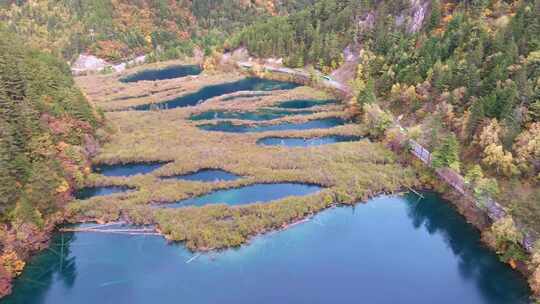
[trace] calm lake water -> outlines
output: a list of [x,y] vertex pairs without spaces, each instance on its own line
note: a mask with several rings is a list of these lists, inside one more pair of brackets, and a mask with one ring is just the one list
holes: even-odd
[[131,176],[139,174],[146,174],[156,170],[164,165],[164,163],[135,163],[129,164],[101,165],[93,166],[93,170],[97,173],[101,174],[105,176]]
[[344,125],[346,121],[340,118],[328,118],[324,119],[313,120],[302,123],[286,123],[274,125],[257,125],[253,126],[243,125],[235,125],[227,121],[218,122],[217,124],[206,124],[198,126],[200,128],[207,131],[215,131],[235,133],[260,132],[273,131],[299,130],[318,129],[323,129],[332,128],[340,125]]
[[274,109],[261,109],[254,112],[246,112],[224,111],[209,111],[194,115],[189,118],[195,121],[202,120],[225,119],[251,120],[254,121],[263,121],[281,118],[287,116],[301,115],[305,115],[312,114],[312,111],[294,111]]
[[270,137],[263,138],[257,142],[261,145],[272,146],[300,147],[307,147],[324,145],[342,142],[347,142],[358,141],[363,138],[356,136],[343,136],[336,135],[332,136],[327,136],[316,138],[310,138],[306,139],[302,138],[292,138]]
[[116,193],[125,192],[129,190],[129,188],[125,187],[115,186],[112,186],[108,187],[91,187],[83,188],[75,192],[75,198],[78,199],[87,199],[96,196],[101,196],[108,195]]
[[304,99],[299,99],[295,100],[292,100],[279,103],[278,106],[279,107],[283,108],[298,109],[308,108],[316,106],[320,106],[332,103],[336,103],[338,101],[334,100],[324,100]]
[[296,83],[267,80],[259,78],[249,77],[234,82],[215,85],[205,87],[194,93],[189,94],[158,104],[147,104],[135,107],[133,108],[136,110],[149,110],[155,107],[170,109],[180,107],[193,106],[202,101],[215,97],[240,91],[262,91],[285,90],[292,89],[300,86]]
[[32,260],[14,287],[14,294],[0,303],[48,304],[169,303],[252,303],[262,304],[294,303],[458,304],[516,304],[527,303],[528,291],[526,282],[479,243],[479,234],[448,205],[435,195],[429,194],[420,203],[415,196],[395,197],[381,197],[354,208],[336,208],[324,211],[308,222],[254,239],[252,243],[241,248],[196,256],[181,245],[169,245],[162,237],[67,233],[55,235],[52,247]]
[[124,83],[141,81],[145,80],[150,81],[170,79],[182,77],[190,75],[197,75],[201,73],[202,69],[197,65],[175,65],[159,69],[151,69],[145,70],[132,74],[120,79],[120,81]]
[[241,177],[223,170],[205,169],[193,173],[179,176],[167,177],[163,179],[174,179],[185,180],[205,182],[228,181],[235,180],[241,178]]
[[164,204],[163,207],[170,208],[177,208],[187,206],[200,206],[210,204],[224,203],[230,205],[240,205],[258,202],[268,202],[274,200],[281,199],[290,196],[301,196],[311,194],[321,190],[320,186],[292,183],[278,183],[274,184],[256,184],[233,189],[221,190],[205,195],[189,199],[183,200],[173,204]]

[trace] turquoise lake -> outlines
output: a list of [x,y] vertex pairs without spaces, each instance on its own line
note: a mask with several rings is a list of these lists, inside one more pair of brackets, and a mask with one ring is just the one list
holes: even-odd
[[105,164],[93,166],[93,171],[99,174],[106,176],[112,176],[116,177],[123,176],[131,176],[139,174],[145,174],[149,173],[158,169],[165,164],[160,162],[156,162],[154,163],[141,163],[119,164],[109,165]]
[[129,188],[125,187],[115,186],[111,186],[109,187],[89,187],[80,189],[75,192],[74,195],[76,199],[87,199],[96,196],[102,196],[129,191]]
[[313,114],[313,111],[293,111],[278,109],[261,109],[255,112],[246,112],[224,111],[209,111],[198,114],[192,115],[189,119],[196,121],[202,120],[225,119],[252,120],[253,121],[263,121],[276,119],[288,116]]
[[120,81],[125,83],[141,81],[152,81],[177,78],[192,75],[199,75],[202,71],[201,67],[197,65],[174,65],[172,66],[166,67],[159,69],[149,69],[140,71],[130,75],[128,75],[120,79]]
[[331,136],[327,136],[316,138],[310,138],[306,139],[302,138],[290,138],[272,137],[268,137],[260,139],[257,143],[261,145],[270,146],[300,147],[307,147],[318,146],[336,143],[343,142],[349,142],[358,141],[362,139],[362,137],[354,136],[344,136],[335,135]]
[[298,87],[299,85],[294,83],[268,80],[253,77],[249,77],[233,82],[214,85],[204,87],[198,91],[161,103],[153,104],[146,104],[134,107],[133,110],[150,110],[154,108],[169,109],[180,107],[193,106],[198,103],[214,97],[241,91],[263,91],[286,90]]
[[478,232],[437,195],[426,193],[426,199],[419,201],[416,196],[394,197],[381,197],[355,207],[339,207],[322,212],[309,221],[284,230],[255,238],[250,244],[240,248],[199,255],[188,251],[181,244],[169,245],[162,237],[79,233],[64,233],[55,235],[51,249],[35,257],[15,284],[13,294],[0,303],[46,304],[127,303],[255,303],[260,304],[293,303],[458,304],[527,304],[529,293],[525,280],[480,244]]
[[228,121],[221,121],[215,124],[205,124],[197,126],[201,129],[208,131],[216,131],[234,133],[262,132],[273,131],[309,130],[310,129],[326,129],[338,126],[343,125],[347,122],[340,118],[330,118],[312,120],[302,123],[285,123],[273,125],[235,125]]
[[275,184],[256,184],[232,189],[220,190],[204,195],[184,200],[171,204],[163,204],[162,206],[166,208],[176,208],[188,206],[201,206],[209,204],[213,204],[222,203],[230,205],[241,205],[259,202],[267,202],[284,198],[290,196],[301,196],[315,193],[323,189],[319,186],[294,183],[277,183]]
[[295,109],[301,109],[310,108],[316,106],[321,106],[338,102],[335,100],[325,100],[303,99],[297,99],[295,100],[291,100],[282,102],[278,104],[278,107],[284,108]]
[[164,177],[164,179],[173,179],[194,181],[205,182],[229,181],[235,180],[241,178],[241,177],[223,170],[209,169],[204,169],[196,172],[184,175],[175,176],[169,177]]

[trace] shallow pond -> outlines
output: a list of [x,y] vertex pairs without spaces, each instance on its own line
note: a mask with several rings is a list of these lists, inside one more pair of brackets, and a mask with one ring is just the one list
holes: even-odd
[[157,161],[156,163],[135,163],[127,164],[103,165],[99,165],[93,166],[93,171],[99,174],[106,176],[112,176],[116,177],[121,176],[131,176],[139,174],[146,174],[158,169],[165,164]]
[[334,103],[337,101],[335,100],[327,100],[303,99],[299,99],[297,100],[292,100],[279,103],[277,106],[282,108],[297,109],[310,108],[310,107],[327,105],[328,104]]
[[274,184],[258,184],[246,186],[238,188],[224,190],[220,190],[201,196],[183,200],[173,204],[164,204],[163,207],[168,208],[176,208],[188,206],[200,206],[210,204],[224,203],[230,205],[241,205],[259,202],[267,202],[284,198],[290,196],[301,196],[315,193],[321,190],[320,186],[292,183],[278,183]]
[[260,132],[273,131],[286,131],[297,130],[320,129],[332,128],[340,125],[344,125],[346,121],[340,118],[332,118],[313,120],[302,123],[286,123],[274,125],[256,125],[252,126],[244,125],[235,125],[230,122],[226,121],[219,122],[215,124],[206,124],[198,126],[200,128],[207,131],[215,131],[235,133]]
[[80,189],[75,192],[75,198],[77,199],[81,199],[81,200],[90,198],[96,196],[103,196],[112,194],[117,193],[129,191],[130,189],[126,187],[116,186],[108,186],[106,187],[89,187]]
[[238,94],[224,97],[220,100],[225,101],[229,101],[242,98],[251,98],[262,97],[270,95],[269,93],[261,92],[260,93],[250,92],[252,93]]
[[177,78],[192,75],[199,75],[202,71],[201,67],[197,65],[176,65],[158,69],[149,69],[140,71],[130,75],[127,75],[119,80],[126,83],[131,82],[144,81],[142,80],[153,81],[160,80]]
[[242,120],[263,121],[276,119],[288,116],[301,115],[305,115],[312,114],[312,111],[294,111],[274,109],[261,109],[254,112],[247,112],[225,111],[209,111],[194,115],[191,116],[190,119],[196,121],[202,120],[225,119],[234,119]]
[[306,303],[448,304],[527,304],[528,291],[525,281],[480,244],[478,232],[437,196],[430,194],[418,203],[416,196],[396,197],[381,197],[354,208],[335,208],[322,212],[311,220],[282,231],[256,238],[247,246],[215,253],[195,255],[180,245],[170,245],[161,237],[115,235],[111,234],[65,233],[56,235],[52,247],[32,260],[14,286],[14,294],[1,302],[6,304],[139,303]]
[[299,85],[290,82],[286,82],[267,80],[259,78],[249,77],[234,82],[215,85],[207,86],[194,93],[188,94],[162,103],[154,104],[144,104],[133,108],[136,110],[149,110],[155,108],[170,109],[180,107],[193,106],[202,101],[215,97],[240,91],[267,91],[292,89],[298,87]]
[[241,177],[226,171],[220,170],[208,169],[204,169],[193,173],[179,176],[168,177],[164,177],[164,179],[174,179],[185,180],[205,182],[230,181],[235,180],[241,178]]
[[316,138],[310,138],[306,139],[302,138],[292,138],[270,137],[263,138],[256,143],[261,145],[272,146],[301,147],[307,147],[324,145],[342,142],[347,142],[358,141],[363,138],[356,136],[346,136],[334,135],[332,136],[328,136]]

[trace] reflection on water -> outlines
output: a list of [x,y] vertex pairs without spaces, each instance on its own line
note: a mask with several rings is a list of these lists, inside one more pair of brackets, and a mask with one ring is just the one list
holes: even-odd
[[267,202],[284,198],[290,196],[299,196],[311,194],[320,191],[321,187],[314,185],[291,183],[277,183],[275,184],[256,184],[233,189],[221,190],[205,195],[180,201],[176,203],[163,205],[164,207],[171,208],[175,208],[189,206],[200,206],[210,204],[224,203],[230,205],[240,205],[261,202]]
[[153,69],[143,70],[139,72],[132,74],[120,79],[120,81],[124,83],[141,81],[145,80],[150,81],[169,79],[182,77],[190,75],[197,75],[201,73],[202,69],[197,65],[176,65],[158,69]]
[[130,189],[126,187],[116,186],[112,186],[108,187],[88,187],[80,189],[75,192],[75,198],[78,199],[82,199],[80,200],[86,199],[97,196],[103,196],[112,194],[116,193],[125,192],[129,190]]
[[205,182],[229,181],[235,180],[241,178],[241,177],[223,170],[204,169],[193,173],[184,175],[170,177],[166,177],[163,179],[174,179],[185,180]]
[[286,116],[301,115],[305,115],[312,114],[312,111],[294,111],[274,109],[261,109],[255,112],[246,112],[224,111],[209,111],[194,115],[189,118],[196,121],[201,120],[226,119],[250,120],[255,121],[264,121],[276,119],[281,118]]
[[221,121],[215,124],[205,124],[197,126],[200,128],[207,131],[216,131],[234,133],[262,132],[271,131],[285,131],[298,130],[321,129],[326,129],[335,127],[340,125],[344,125],[346,121],[340,118],[333,117],[324,119],[312,120],[302,123],[287,123],[272,125],[256,125],[252,126],[246,125],[236,125],[226,121]]
[[108,165],[106,164],[93,166],[93,170],[97,173],[106,176],[131,176],[139,174],[146,174],[156,170],[163,166],[166,163],[157,162],[152,163],[142,163],[120,164]]
[[158,107],[164,109],[170,109],[180,107],[193,106],[200,102],[204,101],[211,98],[240,91],[263,91],[286,90],[295,88],[299,86],[296,83],[267,80],[258,78],[248,77],[234,82],[215,85],[207,86],[196,92],[182,96],[166,102],[155,104],[147,104],[135,107],[133,108],[136,110],[149,110]]
[[[217,253],[193,254],[180,245],[170,245],[161,237],[66,233],[55,236],[52,248],[33,259],[15,285],[13,294],[1,303],[49,304],[80,303],[273,303],[298,303],[457,304],[527,304],[528,290],[525,281],[479,244],[479,233],[471,227],[447,204],[434,194],[426,194],[426,199],[419,201],[412,194],[404,197],[381,197],[352,208],[335,208],[322,212],[309,221],[282,231],[255,238],[249,245]],[[65,246],[58,246],[63,235]]]
[[328,104],[334,103],[337,101],[335,100],[324,100],[304,99],[299,99],[295,100],[285,101],[278,104],[278,107],[284,108],[295,109],[301,109],[308,108],[316,106],[320,106]]
[[347,142],[358,141],[363,138],[356,136],[344,136],[334,135],[332,136],[327,136],[316,138],[310,138],[306,139],[302,138],[290,138],[272,137],[261,138],[257,143],[261,145],[272,146],[300,147],[308,147],[324,145],[342,142]]

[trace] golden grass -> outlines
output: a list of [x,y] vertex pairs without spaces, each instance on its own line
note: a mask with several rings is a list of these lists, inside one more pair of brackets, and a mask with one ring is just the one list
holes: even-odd
[[[257,141],[264,137],[318,137],[328,135],[364,135],[364,131],[359,125],[351,124],[330,129],[298,131],[279,131],[255,133],[227,133],[203,131],[196,126],[208,122],[188,120],[190,115],[208,110],[253,111],[260,107],[270,107],[281,101],[302,98],[328,99],[327,94],[302,86],[294,90],[274,92],[268,96],[227,101],[215,98],[197,106],[161,111],[126,111],[105,113],[114,131],[95,161],[99,163],[119,163],[165,161],[170,162],[151,174],[128,177],[106,177],[94,174],[87,180],[87,185],[124,185],[138,189],[131,192],[73,202],[68,209],[72,221],[94,220],[109,221],[124,217],[136,223],[155,224],[168,239],[185,242],[189,249],[207,250],[240,245],[256,234],[279,228],[335,204],[350,204],[365,200],[378,193],[397,191],[405,186],[412,186],[417,182],[413,171],[396,163],[394,155],[382,145],[366,140],[306,148],[270,147],[257,145]],[[258,183],[274,183],[278,182],[298,182],[316,184],[326,187],[322,192],[302,197],[292,197],[269,203],[239,206],[215,205],[174,209],[155,209],[151,203],[169,203],[218,190]],[[159,178],[193,172],[205,168],[222,169],[244,177],[235,181],[208,183]],[[298,122],[327,117],[346,117],[343,105],[328,105],[315,108],[316,112],[312,115],[286,117],[262,123]],[[114,76],[96,76],[97,83],[87,76],[85,88],[98,87],[104,78],[108,78],[107,85],[111,91],[124,86]],[[91,101],[107,109],[117,108],[117,101],[111,101],[109,92],[90,94]],[[201,75],[190,91],[202,87],[205,79],[212,83],[232,78],[229,74]],[[145,91],[146,86],[125,89],[135,95]],[[158,87],[170,85],[171,81],[158,81]],[[140,102],[127,99],[121,101],[128,104]],[[250,123],[245,121],[233,121],[238,124]]]

